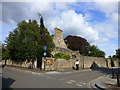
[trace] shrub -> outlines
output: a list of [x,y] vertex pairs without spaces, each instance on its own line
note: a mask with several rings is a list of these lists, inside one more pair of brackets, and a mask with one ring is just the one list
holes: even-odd
[[67,60],[71,59],[71,55],[67,55],[62,53],[57,53],[53,56],[56,58],[62,58]]

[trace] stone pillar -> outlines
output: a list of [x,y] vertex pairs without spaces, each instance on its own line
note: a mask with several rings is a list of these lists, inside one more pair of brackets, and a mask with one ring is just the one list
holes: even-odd
[[55,33],[54,34],[53,41],[56,47],[67,48],[67,46],[64,41],[62,31],[63,33],[63,31],[57,28],[55,28],[54,31]]
[[34,63],[34,68],[37,68],[37,59]]

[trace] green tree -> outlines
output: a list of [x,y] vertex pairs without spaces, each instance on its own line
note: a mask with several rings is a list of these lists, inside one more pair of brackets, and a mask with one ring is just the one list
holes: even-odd
[[88,56],[99,57],[105,57],[105,52],[104,52],[97,48],[98,47],[94,45],[90,45],[89,48],[89,52]]
[[[45,27],[43,22],[43,18],[41,16],[40,23],[41,23],[39,31],[40,35],[39,39],[41,43],[42,46],[47,46],[47,52],[46,50],[47,56],[50,56],[51,55],[51,51],[53,51],[53,49],[55,46],[53,42],[53,41],[52,37],[48,31]],[[45,51],[44,50],[44,52],[45,52]]]
[[39,59],[43,56],[43,52],[44,52],[43,48],[46,44],[47,47],[47,51],[45,52],[49,53],[47,55],[49,56],[51,52],[54,47],[54,44],[53,43],[52,38],[46,28],[41,26],[41,25],[39,26],[36,20],[29,20],[28,22],[24,21],[20,22],[17,26],[17,28],[12,31],[14,32],[10,32],[10,33],[6,40],[7,47],[9,51],[10,59],[17,61],[22,61],[26,60],[26,59],[30,61],[31,60]]
[[9,54],[7,49],[4,44],[3,46],[2,44],[2,60],[6,60],[9,59]]
[[6,60],[5,61],[4,67],[6,65],[7,61],[8,58],[9,60],[9,54],[8,50],[6,46],[2,44],[2,60]]

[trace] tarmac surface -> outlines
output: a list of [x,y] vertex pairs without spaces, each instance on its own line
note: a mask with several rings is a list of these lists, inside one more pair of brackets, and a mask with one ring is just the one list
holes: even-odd
[[[92,88],[99,90],[97,89],[108,89],[108,84],[116,85],[116,80],[111,79],[111,69],[106,68],[98,69],[81,69],[78,71],[74,70],[58,71],[41,71],[38,69],[30,69],[21,67],[11,66],[5,66],[7,67],[3,68],[3,87],[6,88],[6,87],[9,88],[9,87],[12,88]],[[120,70],[120,68],[118,69],[116,69],[115,67],[114,72]],[[6,83],[6,80],[8,84],[9,85],[4,84]],[[10,80],[10,83],[8,83],[9,82]],[[111,89],[110,87],[109,89]],[[117,89],[119,89],[118,87]]]

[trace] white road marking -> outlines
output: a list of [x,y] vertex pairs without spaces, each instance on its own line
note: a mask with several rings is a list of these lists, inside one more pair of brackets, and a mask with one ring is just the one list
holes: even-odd
[[75,85],[79,86],[83,86],[84,85],[78,84]]
[[74,80],[69,80],[72,82],[77,82]]
[[62,72],[54,71],[49,71],[51,72],[46,72],[46,74],[60,74]]
[[74,83],[72,82],[67,81],[67,83],[72,84],[70,83]]

